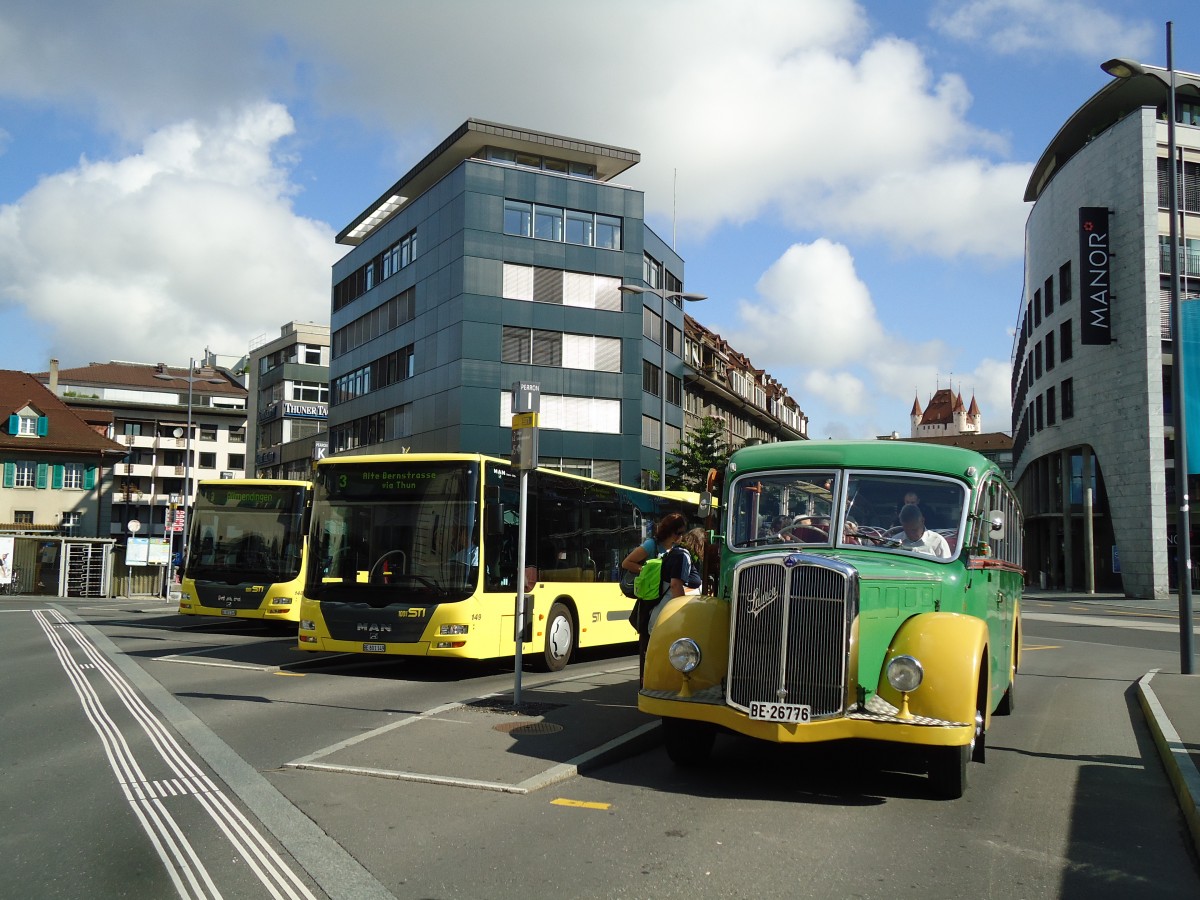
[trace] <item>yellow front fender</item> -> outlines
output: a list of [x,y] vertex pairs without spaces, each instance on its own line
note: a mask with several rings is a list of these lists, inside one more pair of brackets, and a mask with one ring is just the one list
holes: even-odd
[[[911,714],[967,724],[973,721],[979,695],[979,677],[987,678],[987,668],[982,662],[988,650],[987,624],[976,617],[955,613],[922,613],[909,618],[898,629],[886,654],[878,685],[879,696],[898,707],[902,704],[900,693],[890,686],[886,677],[887,665],[895,656],[906,655],[918,660],[924,673],[922,684],[907,696]],[[984,708],[985,719],[990,717],[990,709]]]
[[680,691],[683,687],[684,677],[670,665],[668,654],[671,643],[685,636],[695,641],[701,652],[701,663],[688,677],[690,692],[718,685],[724,677],[728,663],[730,606],[728,602],[711,596],[686,595],[667,601],[659,616],[649,640],[642,687],[651,690]]

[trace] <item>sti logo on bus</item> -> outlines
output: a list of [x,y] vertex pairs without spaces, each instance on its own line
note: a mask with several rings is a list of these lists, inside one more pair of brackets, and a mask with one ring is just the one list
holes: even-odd
[[399,610],[397,614],[399,618],[423,618],[427,615],[427,610],[423,608],[410,608]]
[[1079,209],[1079,261],[1082,307],[1080,331],[1082,345],[1102,345],[1111,343],[1111,260],[1109,226],[1109,211],[1107,207],[1085,207]]

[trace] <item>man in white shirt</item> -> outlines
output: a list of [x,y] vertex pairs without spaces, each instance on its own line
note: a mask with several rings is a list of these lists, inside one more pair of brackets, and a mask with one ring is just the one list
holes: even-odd
[[901,548],[945,559],[952,558],[951,550],[945,538],[937,532],[925,529],[924,518],[918,505],[907,503],[900,511],[899,518],[903,532],[892,536],[898,541]]

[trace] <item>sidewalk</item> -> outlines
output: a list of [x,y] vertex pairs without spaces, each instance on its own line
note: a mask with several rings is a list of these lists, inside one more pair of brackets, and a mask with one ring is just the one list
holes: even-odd
[[[1169,779],[1175,791],[1196,850],[1200,854],[1200,675],[1164,672],[1155,668],[1136,683],[1139,701]],[[1045,602],[1099,603],[1131,609],[1152,609],[1157,611],[1178,612],[1178,598],[1151,599],[1131,598],[1115,593],[1088,593],[1044,590],[1026,590],[1023,599]],[[1200,623],[1200,615],[1193,609],[1193,629]]]

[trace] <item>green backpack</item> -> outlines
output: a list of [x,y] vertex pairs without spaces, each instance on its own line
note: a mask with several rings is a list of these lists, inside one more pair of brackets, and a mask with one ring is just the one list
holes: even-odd
[[661,581],[662,557],[655,557],[646,559],[641,570],[634,580],[634,589],[638,599],[654,604],[658,603],[664,593]]

